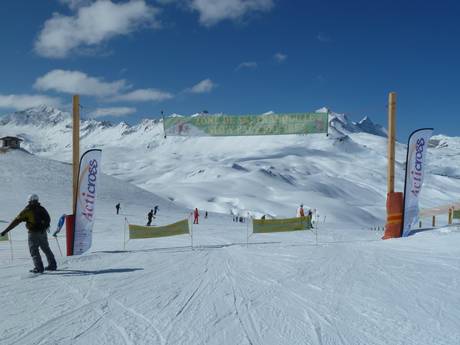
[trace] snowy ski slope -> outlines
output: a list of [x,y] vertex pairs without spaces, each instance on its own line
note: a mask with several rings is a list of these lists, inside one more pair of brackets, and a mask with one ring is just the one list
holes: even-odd
[[[83,256],[70,258],[60,257],[53,242],[60,270],[30,279],[25,273],[32,265],[22,241],[27,237],[23,225],[13,231],[15,259],[10,263],[7,243],[0,243],[0,344],[7,344],[201,344],[231,345],[238,344],[354,344],[425,344],[456,345],[460,342],[459,281],[460,253],[460,228],[452,227],[423,232],[409,238],[385,241],[378,240],[382,233],[366,230],[350,221],[320,223],[317,246],[313,231],[252,236],[246,246],[246,224],[233,223],[229,215],[213,213],[194,228],[194,250],[190,246],[190,238],[186,236],[159,239],[130,241],[123,251],[123,220],[126,215],[132,222],[144,223],[147,210],[155,204],[160,204],[159,225],[188,216],[189,210],[120,180],[103,175],[98,203],[93,249]],[[32,190],[41,196],[43,204],[50,209],[53,221],[70,207],[70,165],[19,152],[0,154],[0,193],[3,197],[0,212],[0,220],[11,220],[24,205],[26,197]],[[122,199],[122,215],[116,217],[114,204]],[[351,219],[360,217],[360,209],[350,209]]]

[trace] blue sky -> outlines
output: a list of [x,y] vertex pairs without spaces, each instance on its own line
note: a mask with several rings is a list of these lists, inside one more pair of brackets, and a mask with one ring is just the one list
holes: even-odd
[[420,127],[433,126],[439,134],[460,135],[460,126],[456,124],[459,105],[460,49],[459,5],[454,1],[444,0],[433,2],[424,1],[262,0],[49,0],[45,1],[3,0],[0,5],[0,39],[2,46],[0,57],[0,114],[46,102],[68,110],[72,93],[80,93],[84,116],[133,123],[144,117],[158,117],[161,110],[170,113],[190,114],[204,110],[234,114],[313,111],[323,106],[348,115],[355,121],[368,114],[376,122],[386,126],[386,103],[389,90],[398,92],[398,137],[403,140],[412,130]]

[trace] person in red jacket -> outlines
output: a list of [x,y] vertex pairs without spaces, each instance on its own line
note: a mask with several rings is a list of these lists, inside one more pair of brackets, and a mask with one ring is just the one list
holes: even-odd
[[198,224],[199,214],[198,210],[199,209],[195,208],[194,213],[194,220],[193,224]]

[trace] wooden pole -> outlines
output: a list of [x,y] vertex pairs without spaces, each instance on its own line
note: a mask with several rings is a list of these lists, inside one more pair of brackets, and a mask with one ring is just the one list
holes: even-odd
[[448,225],[451,225],[453,222],[453,210],[454,210],[453,208],[449,208],[448,219]]
[[77,213],[76,212],[76,198],[78,191],[77,192],[78,182],[78,174],[80,154],[80,110],[79,95],[74,95],[73,98],[73,142],[72,140],[73,146],[73,158],[72,162],[73,170],[73,181],[72,206],[73,214]]
[[167,138],[165,125],[165,121],[164,114],[163,110],[161,110],[161,114],[163,126],[164,134],[164,139],[166,139]]
[[435,227],[436,225],[436,216],[432,216],[432,227]]
[[395,148],[396,126],[396,93],[390,91],[388,101],[388,160],[387,183],[387,193],[394,193],[395,162]]

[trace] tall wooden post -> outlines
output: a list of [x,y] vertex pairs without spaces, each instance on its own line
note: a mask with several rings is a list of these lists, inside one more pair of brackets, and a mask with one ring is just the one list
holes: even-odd
[[78,191],[77,192],[78,180],[78,176],[80,153],[80,110],[79,95],[73,95],[73,134],[72,138],[73,138],[72,144],[73,152],[73,158],[72,162],[73,170],[73,177],[72,182],[73,180],[72,206],[73,214],[77,213],[76,212],[76,198]]
[[387,239],[401,237],[403,224],[402,225],[403,213],[403,192],[395,192],[395,148],[396,126],[396,93],[390,92],[388,100],[388,156],[387,179],[387,199],[386,203],[387,219],[384,236],[381,239]]
[[448,217],[448,225],[451,225],[453,222],[453,214],[454,208],[449,208]]
[[395,168],[395,154],[396,120],[396,93],[392,91],[389,95],[388,104],[388,155],[387,188],[387,193],[394,193]]

